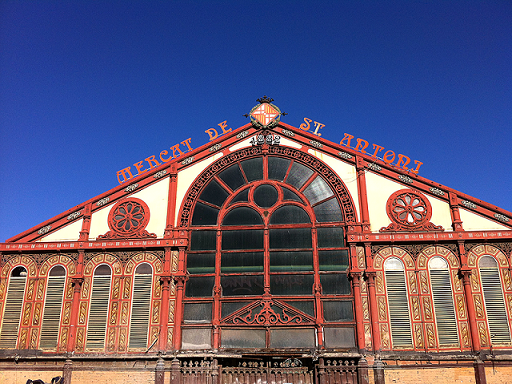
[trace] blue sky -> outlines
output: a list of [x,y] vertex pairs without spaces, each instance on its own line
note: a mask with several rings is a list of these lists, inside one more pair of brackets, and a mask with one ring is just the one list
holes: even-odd
[[325,125],[321,137],[338,143],[346,132],[423,162],[418,174],[512,212],[511,146],[512,142],[512,5],[510,1],[318,1],[15,1],[0,1],[0,242],[11,237],[118,185],[115,172],[190,137],[193,149],[209,142],[205,131],[226,119],[232,129],[249,122],[245,117],[260,96],[267,95],[287,114],[282,121],[298,127],[306,116]]

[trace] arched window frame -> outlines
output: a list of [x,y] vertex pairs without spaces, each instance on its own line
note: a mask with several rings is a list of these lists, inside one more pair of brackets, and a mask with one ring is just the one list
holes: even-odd
[[[419,287],[423,309],[423,317],[425,332],[425,340],[426,348],[433,351],[460,350],[470,350],[470,333],[462,282],[458,275],[460,264],[458,259],[452,251],[442,246],[431,246],[423,249],[419,254],[417,259]],[[442,258],[448,265],[453,306],[457,327],[457,336],[459,341],[458,345],[440,344],[436,315],[436,305],[431,283],[430,261],[436,257]]]
[[[309,155],[294,150],[290,150],[297,152],[303,157],[308,157],[314,160],[316,166],[310,177],[300,186],[299,190],[295,189],[288,185],[286,187],[301,194],[313,181],[316,177],[320,176],[327,185],[335,180],[336,188],[331,184],[330,187],[334,194],[326,200],[335,199],[342,214],[348,212],[349,220],[344,218],[337,222],[324,222],[318,223],[313,220],[312,224],[295,225],[298,227],[308,227],[312,228],[313,238],[316,239],[316,231],[318,228],[339,227],[345,228],[348,222],[355,222],[355,209],[351,198],[341,180],[336,177],[330,177],[324,170],[328,169],[323,163]],[[241,162],[251,158],[251,156],[245,157],[236,153],[230,158],[235,158],[237,161],[228,163],[219,161],[219,164],[215,163],[204,171],[197,179],[196,183],[192,184],[188,192],[188,196],[192,196],[185,200],[179,214],[182,217],[180,226],[192,229],[191,234],[192,238],[190,243],[193,243],[194,229],[199,229],[200,224],[194,221],[194,207],[198,204],[201,199],[201,195],[205,189],[205,186],[215,180],[216,185],[220,185],[227,191],[233,190],[226,185],[219,175],[221,172],[226,170],[235,163],[239,163],[239,168],[243,169]],[[210,257],[212,261],[209,266],[211,270],[210,275],[213,280],[209,283],[216,292],[208,296],[197,297],[185,299],[186,302],[190,303],[205,304],[212,305],[212,319],[215,315],[217,319],[222,319],[220,306],[214,302],[219,299],[214,298],[219,296],[220,292],[216,287],[220,287],[220,277],[215,270],[220,271],[220,244],[222,240],[220,235],[221,225],[223,219],[230,209],[249,204],[240,203],[236,203],[231,206],[225,200],[221,203],[229,208],[225,210],[217,209],[217,218],[215,223],[201,228],[206,231],[211,230],[211,244],[215,244],[215,252],[212,247],[210,251],[202,249],[203,253],[216,254]],[[286,172],[288,174],[294,162],[303,166],[311,168],[312,164],[303,163],[301,158],[294,156],[287,157],[280,153],[275,154],[270,154],[268,156],[286,158],[289,163]],[[308,205],[306,200],[306,206],[291,202],[288,204],[302,206],[310,217],[314,217],[314,209]],[[227,197],[227,200],[231,198],[253,181],[246,178],[246,183],[245,187],[235,188],[233,192],[229,192],[228,196],[232,193],[231,197]],[[211,325],[205,328],[205,324],[201,325],[196,323],[194,328],[198,331],[202,329],[209,333]],[[266,180],[266,173],[264,179],[260,184],[265,184],[284,185],[278,181]],[[187,323],[186,314],[187,308],[185,308],[185,330],[190,327]],[[318,271],[318,260],[315,255],[315,271]],[[316,241],[313,241],[314,254],[317,255]],[[208,342],[202,346],[209,349],[213,344]],[[196,277],[191,274],[188,279],[188,284]],[[194,251],[198,252],[199,248],[195,250],[191,248],[188,253],[190,256]],[[317,317],[322,304],[318,304]],[[322,200],[315,203],[316,205],[321,204],[325,201]],[[353,307],[353,298],[351,294],[350,301]],[[272,215],[268,211],[268,216],[264,217],[267,219]],[[265,164],[263,173],[268,171]],[[272,212],[277,209],[277,206],[273,206]],[[203,207],[206,205],[203,200],[201,203]],[[233,230],[241,229],[234,226]],[[205,340],[213,336],[210,334]],[[256,148],[251,148],[252,153]],[[206,272],[202,275],[209,275]],[[286,152],[290,149],[286,147]],[[331,170],[331,175],[335,175]],[[254,185],[259,185],[255,181]],[[355,319],[351,322],[355,324]],[[263,241],[267,243],[268,239]],[[312,272],[317,274],[318,277],[318,272]]]
[[[154,287],[154,279],[155,273],[153,265],[145,260],[136,264],[133,269],[133,273],[131,277],[133,278],[133,287],[131,291],[130,320],[128,331],[128,351],[135,351],[146,350],[153,341],[151,332],[151,324],[155,322],[155,320],[159,321],[161,319],[152,319],[152,308],[154,308],[154,300],[155,296]],[[152,273],[143,276],[149,277],[145,280],[145,284],[149,283],[149,296],[147,299],[147,307],[145,309],[147,317],[146,338],[144,345],[139,346],[135,346],[132,337],[135,337],[132,332],[132,326],[134,322],[134,306],[140,304],[135,302],[139,300],[138,294],[140,294],[141,284],[137,278],[138,274],[136,273],[137,269],[143,264],[148,265]],[[144,315],[138,309],[136,316]],[[123,319],[121,319],[122,323]]]
[[[65,265],[59,264],[53,264],[48,272],[44,301],[42,307],[40,336],[39,345],[42,350],[57,350],[59,346],[59,341],[62,334],[62,321],[69,323],[69,318],[66,322],[65,318],[71,310],[71,305],[65,306],[65,299],[67,294],[66,290],[69,274]],[[64,271],[64,276],[52,277],[52,270],[61,267]],[[55,335],[55,344],[48,339],[53,332]],[[61,349],[65,349],[65,345],[61,345]],[[55,317],[59,318],[55,322]]]
[[500,342],[495,341],[491,343],[491,331],[489,325],[489,321],[485,304],[485,297],[480,270],[480,261],[483,256],[490,256],[495,260],[498,268],[502,295],[503,295],[503,304],[505,308],[508,324],[509,335],[512,339],[511,323],[512,325],[512,282],[509,267],[509,262],[501,250],[491,245],[478,245],[472,248],[468,254],[468,266],[472,269],[471,282],[472,294],[475,306],[475,312],[480,338],[480,343],[482,347],[490,347],[492,344],[492,349],[510,348],[511,342]]
[[[418,294],[417,282],[414,261],[408,252],[398,247],[387,247],[377,252],[374,258],[374,267],[376,271],[376,277],[375,281],[376,289],[376,297],[378,309],[378,316],[382,347],[383,350],[409,350],[419,348],[423,348],[423,325],[421,321],[421,305]],[[404,267],[404,276],[406,288],[409,322],[411,333],[411,345],[397,345],[393,340],[388,292],[384,266],[386,261],[390,258],[396,258],[400,260]]]

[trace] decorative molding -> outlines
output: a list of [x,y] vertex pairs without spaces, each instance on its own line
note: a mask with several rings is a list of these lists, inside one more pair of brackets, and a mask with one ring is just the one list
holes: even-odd
[[81,216],[81,211],[77,211],[75,212],[74,212],[69,215],[68,214],[67,220],[70,221],[75,219]]
[[209,151],[212,152],[218,151],[222,146],[222,144],[220,143],[218,143],[209,148]]
[[48,226],[43,227],[40,229],[39,229],[38,233],[41,235],[43,235],[47,233],[51,230],[52,226],[50,225],[46,225]]
[[339,151],[337,155],[342,158],[347,159],[351,159],[354,157],[348,153]]
[[163,170],[161,171],[160,171],[154,174],[153,177],[154,179],[158,179],[166,175],[167,174],[167,170]]
[[283,128],[282,130],[282,134],[283,134],[289,137],[294,137],[295,135],[295,133],[289,130]]
[[445,195],[444,191],[438,188],[432,187],[428,190],[430,190],[430,192],[438,196],[443,196]]
[[271,145],[279,145],[280,143],[280,136],[276,135],[274,135],[270,132],[262,132],[253,137],[250,141],[250,142],[253,146],[266,144]]
[[494,216],[497,220],[508,223],[510,220],[507,216],[497,213],[495,213]]
[[238,133],[236,137],[239,139],[246,138],[244,137],[248,136],[249,132],[250,131],[246,130],[244,131],[243,131],[239,133]]
[[473,210],[477,208],[477,205],[467,200],[463,200],[459,203],[462,205],[466,207],[466,208],[473,209]]
[[106,197],[101,199],[96,202],[96,206],[100,207],[101,206],[105,205],[106,204],[110,201],[110,197]]
[[131,197],[131,198],[121,200],[115,204],[109,212],[108,223],[110,230],[106,234],[98,236],[98,239],[117,239],[140,238],[156,238],[158,235],[149,233],[145,230],[150,218],[150,213],[149,208],[145,202],[139,199]]
[[368,169],[375,171],[380,171],[383,169],[380,166],[375,163],[369,163],[368,165]]
[[124,191],[127,192],[131,192],[138,188],[139,184],[137,183],[133,183],[135,184],[132,184],[126,187]]
[[317,141],[311,140],[310,143],[313,147],[317,148],[321,148],[323,147],[323,143],[322,145],[321,143]]
[[194,156],[190,156],[192,157],[189,157],[185,159],[180,163],[183,165],[187,165],[194,161]]
[[398,177],[401,181],[406,183],[411,184],[415,181],[410,177],[409,176],[400,174]]
[[386,206],[386,212],[389,218],[393,222],[387,227],[382,227],[379,232],[402,231],[445,231],[441,226],[437,226],[429,221],[432,216],[432,208],[427,198],[416,190],[409,189],[395,191],[388,199]]

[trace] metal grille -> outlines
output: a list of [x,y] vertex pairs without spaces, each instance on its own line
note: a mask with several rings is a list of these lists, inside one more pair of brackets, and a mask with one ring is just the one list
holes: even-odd
[[49,276],[46,297],[41,333],[40,348],[43,349],[55,349],[57,346],[59,331],[61,313],[64,289],[66,278],[65,276]]
[[136,274],[134,278],[134,290],[132,304],[132,312],[130,325],[129,344],[129,348],[147,348],[148,341],[147,343],[149,325],[150,311],[152,280],[152,275],[138,275]]
[[430,276],[432,289],[436,322],[439,341],[440,345],[448,345],[458,344],[458,333],[453,301],[450,277],[450,273],[448,269],[430,269]]
[[103,349],[105,344],[106,327],[109,304],[109,298],[111,279],[110,275],[100,275],[98,276],[94,276],[88,324],[86,344],[86,348],[97,349]]
[[2,327],[0,335],[0,349],[15,349],[17,340],[21,313],[23,302],[24,293],[26,281],[26,277],[11,277],[9,283],[5,308]]
[[510,343],[510,333],[502,289],[500,277],[498,268],[480,268],[480,271],[485,304],[489,328],[491,335],[491,342],[494,344],[499,344]]
[[388,297],[389,312],[391,327],[392,342],[394,347],[401,346],[412,346],[412,339],[407,290],[404,273],[403,271],[394,271],[389,270],[385,271],[387,295]]

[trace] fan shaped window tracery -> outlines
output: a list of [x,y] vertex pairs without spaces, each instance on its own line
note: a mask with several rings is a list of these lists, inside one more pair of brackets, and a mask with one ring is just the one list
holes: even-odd
[[[332,324],[328,327],[333,335],[331,347],[351,348],[355,346],[353,304],[350,284],[347,277],[348,251],[344,242],[345,221],[338,196],[320,173],[296,160],[274,156],[268,156],[239,161],[211,177],[208,183],[199,191],[191,213],[191,238],[186,263],[189,276],[185,285],[184,321],[182,349],[196,349],[212,344],[204,325],[217,321],[221,324],[220,348],[277,347],[301,334],[302,344],[296,347],[315,347],[315,316]],[[322,294],[315,300],[314,291]],[[242,330],[232,326],[249,326]],[[194,334],[190,329],[198,329],[199,333]],[[288,328],[299,325],[304,329]]]

